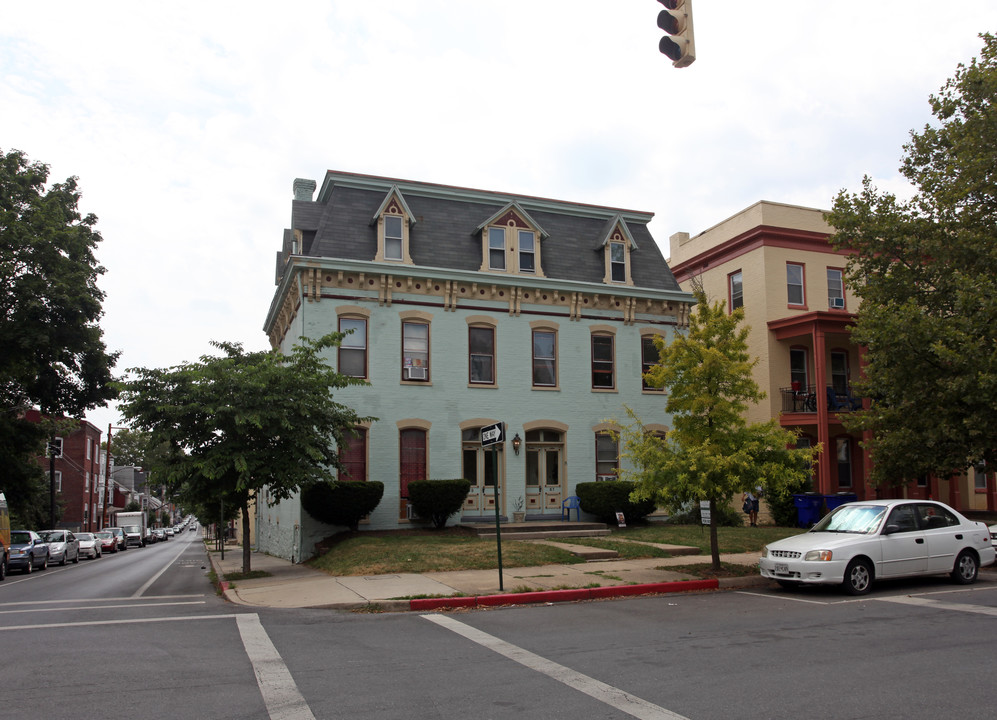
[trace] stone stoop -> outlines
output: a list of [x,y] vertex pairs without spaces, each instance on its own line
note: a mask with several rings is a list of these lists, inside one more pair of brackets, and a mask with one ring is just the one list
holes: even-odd
[[[503,537],[516,540],[529,540],[583,537],[594,537],[611,535],[611,531],[605,523],[587,522],[553,521],[547,522],[532,521],[521,523],[501,523],[501,533]],[[496,534],[494,523],[463,523],[461,527],[473,529],[480,538],[494,538]]]

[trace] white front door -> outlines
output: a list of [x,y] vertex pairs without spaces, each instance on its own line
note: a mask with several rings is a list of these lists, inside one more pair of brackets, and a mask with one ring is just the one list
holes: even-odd
[[527,432],[526,447],[526,513],[536,515],[547,515],[560,514],[562,502],[565,496],[564,455],[563,433],[555,430],[533,430]]
[[[499,445],[482,447],[480,443],[480,428],[463,431],[462,456],[462,476],[472,483],[463,507],[463,516],[468,518],[481,517],[493,517],[495,513],[495,480],[497,463],[500,494],[504,494],[504,454],[498,450]],[[500,498],[500,502],[504,505],[504,498]]]

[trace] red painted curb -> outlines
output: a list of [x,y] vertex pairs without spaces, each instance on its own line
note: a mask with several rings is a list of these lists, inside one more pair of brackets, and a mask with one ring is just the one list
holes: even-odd
[[559,602],[665,593],[714,590],[719,588],[719,581],[715,579],[663,582],[624,586],[614,586],[501,594],[447,598],[430,598],[414,599],[410,601],[410,609],[414,611],[434,610],[447,608],[486,607],[509,605]]

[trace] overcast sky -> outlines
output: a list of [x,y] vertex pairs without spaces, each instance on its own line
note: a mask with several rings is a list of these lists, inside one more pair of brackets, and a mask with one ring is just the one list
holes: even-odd
[[[328,168],[654,212],[651,231],[667,257],[669,235],[682,230],[695,235],[761,199],[827,209],[839,189],[858,190],[865,173],[880,187],[904,195],[909,192],[897,170],[908,135],[932,120],[927,99],[983,47],[978,34],[997,30],[995,0],[863,0],[847,3],[818,0],[693,0],[697,60],[680,70],[658,52],[657,2],[650,0],[512,0],[484,3],[467,0],[342,0],[277,2],[69,2],[0,2],[0,151],[20,150],[51,167],[51,183],[76,174],[83,192],[82,209],[99,217],[105,340],[110,349],[123,351],[117,369],[172,366],[213,351],[208,340],[239,341],[251,350],[269,347],[262,327],[274,290],[274,258],[289,220],[293,178],[321,179]],[[120,417],[110,408],[87,414],[103,431]]]

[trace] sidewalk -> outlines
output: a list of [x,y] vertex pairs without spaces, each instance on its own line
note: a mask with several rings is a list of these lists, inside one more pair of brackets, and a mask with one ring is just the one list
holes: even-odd
[[[443,608],[506,605],[550,602],[768,585],[772,583],[757,575],[717,580],[689,580],[687,575],[665,569],[669,566],[709,561],[708,556],[595,561],[576,565],[553,565],[504,569],[500,591],[498,569],[366,576],[335,577],[301,564],[254,552],[250,568],[270,573],[269,577],[221,583],[227,600],[246,606],[281,608],[375,609],[385,611],[429,610]],[[224,562],[217,551],[208,551],[211,564],[220,582],[228,574],[242,572],[242,548],[226,547]],[[755,566],[759,558],[759,553],[720,555],[723,562]]]

